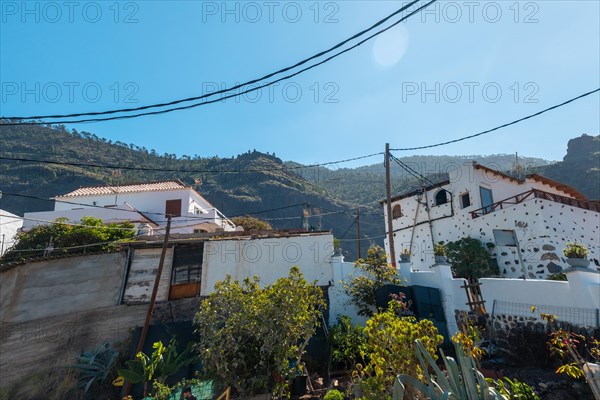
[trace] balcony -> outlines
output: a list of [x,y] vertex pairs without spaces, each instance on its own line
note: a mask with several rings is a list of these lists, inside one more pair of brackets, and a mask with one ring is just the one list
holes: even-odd
[[596,201],[588,201],[580,200],[543,191],[536,189],[532,189],[532,190],[519,194],[470,212],[472,218],[475,219],[479,217],[523,202],[529,199],[534,199],[534,198],[553,201],[562,204],[596,212],[600,212],[600,203]]

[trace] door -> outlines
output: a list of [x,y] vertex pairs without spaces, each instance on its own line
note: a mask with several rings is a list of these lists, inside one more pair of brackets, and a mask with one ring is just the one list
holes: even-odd
[[480,187],[481,204],[483,209],[483,214],[486,214],[492,211],[493,211],[492,204],[494,203],[491,189]]

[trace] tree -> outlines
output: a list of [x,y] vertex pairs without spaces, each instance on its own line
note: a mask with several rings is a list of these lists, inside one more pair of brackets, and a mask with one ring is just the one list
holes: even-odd
[[377,311],[376,306],[376,298],[375,293],[377,289],[389,284],[400,285],[401,281],[395,267],[387,263],[387,257],[384,250],[379,246],[372,246],[368,250],[366,259],[360,259],[356,261],[355,268],[360,271],[361,275],[354,277],[350,283],[345,286],[346,292],[358,309],[358,314],[362,316],[370,317]]
[[472,282],[482,277],[490,276],[498,273],[498,267],[494,259],[492,259],[487,249],[482,242],[474,238],[466,237],[456,241],[446,244],[446,251],[448,260],[451,265],[453,273],[455,277],[464,278]]
[[319,322],[321,313],[325,306],[322,291],[317,287],[307,282],[297,267],[293,267],[290,271],[288,277],[278,279],[274,284],[261,289],[257,277],[240,282],[232,280],[230,276],[215,285],[215,290],[200,304],[200,308],[195,317],[195,322],[199,339],[196,348],[204,366],[206,376],[218,380],[226,386],[233,386],[244,395],[247,395],[274,389],[291,370],[293,365],[298,365],[309,339],[314,333]]
[[37,257],[47,254],[57,255],[64,254],[76,254],[88,252],[108,251],[113,248],[115,241],[126,240],[134,237],[136,233],[133,224],[128,222],[121,222],[104,224],[100,218],[90,217],[82,217],[79,223],[71,224],[67,218],[58,218],[51,224],[35,226],[28,231],[18,233],[15,244],[3,257],[3,261],[14,261]]
[[257,218],[249,216],[243,216],[241,217],[236,217],[232,218],[232,221],[235,225],[243,227],[245,231],[258,231],[273,230],[272,226],[267,222]]

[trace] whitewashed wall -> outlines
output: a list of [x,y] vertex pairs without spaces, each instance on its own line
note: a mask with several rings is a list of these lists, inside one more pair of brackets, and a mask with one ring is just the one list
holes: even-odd
[[203,272],[201,290],[201,295],[207,295],[213,290],[216,282],[225,279],[228,274],[235,280],[240,281],[248,277],[258,276],[262,285],[271,284],[281,277],[287,276],[292,266],[298,266],[307,281],[311,282],[316,281],[316,285],[325,286],[333,284],[333,277],[331,257],[333,250],[333,236],[329,234],[323,235],[307,235],[301,236],[240,240],[223,240],[206,242],[204,253]]
[[[450,171],[450,184],[443,186],[453,194],[453,207],[448,203],[438,206],[433,205],[434,196],[438,189],[428,191],[426,200],[430,208],[429,216],[423,204],[419,208],[415,195],[392,203],[401,205],[403,215],[393,220],[395,249],[398,256],[403,248],[411,247],[413,255],[411,259],[413,270],[427,270],[434,262],[433,243],[454,241],[467,236],[479,239],[483,242],[494,242],[493,229],[514,230],[519,241],[526,277],[543,279],[549,275],[569,268],[561,252],[568,241],[576,241],[585,245],[590,251],[590,258],[600,264],[600,213],[541,199],[532,198],[518,204],[473,219],[469,212],[481,208],[479,186],[491,188],[496,202],[527,191],[533,188],[564,196],[568,194],[540,182],[528,181],[520,184],[482,170],[474,169],[470,163]],[[498,248],[494,250],[502,276],[520,279],[525,273],[514,248]],[[471,199],[471,206],[461,209],[459,196],[468,191]],[[389,254],[389,245],[386,238],[385,245]],[[413,234],[412,223],[416,223]]]
[[20,228],[22,227],[24,222],[22,218],[16,215],[0,209],[0,239],[2,242],[0,250],[0,257],[9,249],[14,245],[15,241],[15,237]]

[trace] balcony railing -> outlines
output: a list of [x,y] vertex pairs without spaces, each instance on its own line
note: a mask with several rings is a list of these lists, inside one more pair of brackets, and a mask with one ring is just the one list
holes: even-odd
[[578,200],[573,198],[555,194],[536,189],[531,190],[508,198],[473,211],[470,212],[473,219],[496,211],[502,209],[521,203],[526,200],[533,198],[548,200],[566,205],[598,212],[600,212],[600,204],[597,202]]

